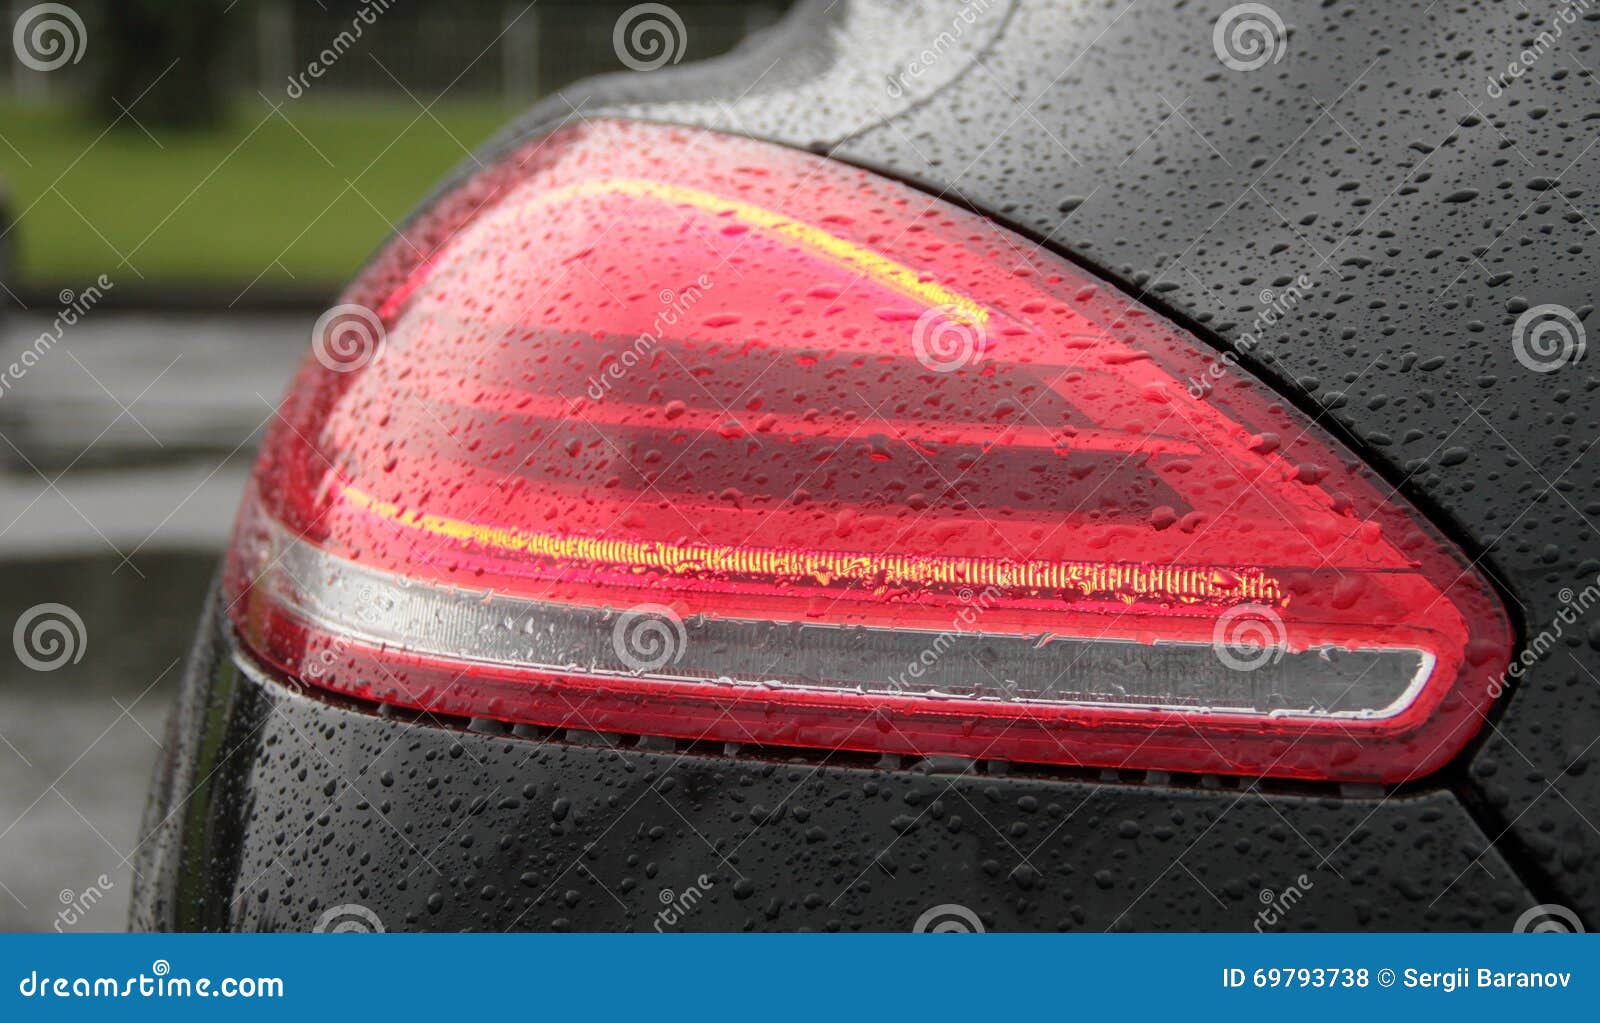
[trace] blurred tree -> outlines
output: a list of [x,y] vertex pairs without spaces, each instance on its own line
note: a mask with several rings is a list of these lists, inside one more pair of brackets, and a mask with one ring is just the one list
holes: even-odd
[[137,101],[135,115],[141,123],[181,128],[205,128],[217,124],[224,116],[228,94],[225,72],[231,35],[254,23],[249,16],[250,0],[116,0],[103,6],[95,41],[99,46],[100,75],[92,98],[97,114],[113,120]]

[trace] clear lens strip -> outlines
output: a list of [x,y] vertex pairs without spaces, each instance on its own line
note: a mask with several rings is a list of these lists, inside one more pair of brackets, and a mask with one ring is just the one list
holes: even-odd
[[1162,641],[1150,645],[1123,638],[1007,634],[956,627],[943,631],[696,616],[682,618],[664,606],[634,603],[618,608],[547,602],[412,580],[343,560],[269,523],[255,586],[266,587],[274,602],[320,632],[377,649],[397,650],[467,663],[492,664],[542,674],[665,682],[1044,705],[1231,714],[1272,718],[1381,720],[1405,711],[1434,671],[1434,655],[1418,649],[1339,649]]

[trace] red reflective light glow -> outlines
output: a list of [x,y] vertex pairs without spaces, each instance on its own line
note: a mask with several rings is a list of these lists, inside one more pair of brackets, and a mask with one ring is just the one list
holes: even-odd
[[846,165],[760,143],[661,126],[607,122],[561,131],[486,170],[405,231],[345,295],[349,316],[328,319],[268,438],[241,515],[226,576],[233,623],[248,649],[283,674],[354,696],[448,713],[602,731],[763,744],[1186,771],[1394,781],[1436,769],[1475,732],[1510,652],[1510,628],[1500,603],[1462,555],[1316,425],[1235,368],[1198,394],[1216,355],[1178,327],[1026,240],[937,199]]

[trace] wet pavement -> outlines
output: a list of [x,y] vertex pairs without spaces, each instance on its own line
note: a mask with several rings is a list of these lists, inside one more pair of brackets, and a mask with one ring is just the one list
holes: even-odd
[[161,750],[162,727],[201,599],[214,569],[260,434],[307,340],[314,314],[257,316],[133,314],[94,310],[50,344],[51,318],[24,314],[0,319],[0,593],[0,633],[64,619],[36,609],[42,604],[64,604],[83,624],[56,634],[71,651],[0,645],[0,930],[118,930],[124,925],[144,790]]

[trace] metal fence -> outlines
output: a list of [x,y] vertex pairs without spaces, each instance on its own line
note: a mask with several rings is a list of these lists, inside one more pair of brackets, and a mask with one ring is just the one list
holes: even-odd
[[[233,10],[225,63],[230,88],[241,93],[282,93],[291,79],[333,52],[340,57],[315,79],[319,96],[402,94],[407,91],[426,101],[448,89],[451,97],[504,97],[519,104],[587,75],[625,69],[612,41],[619,19],[641,5],[622,3],[584,3],[573,0],[460,0],[426,3],[404,0],[325,0],[325,6],[301,0],[252,0]],[[776,21],[790,0],[706,3],[682,0],[669,6],[681,25],[681,60],[694,60],[726,51],[751,31]],[[96,28],[105,7],[120,0],[75,0],[70,5],[84,27],[81,59],[43,72],[21,61],[15,45],[0,47],[0,92],[24,98],[47,98],[81,93],[93,82]],[[18,24],[40,5],[33,0],[0,0],[8,42]]]

